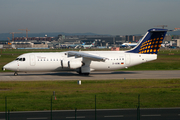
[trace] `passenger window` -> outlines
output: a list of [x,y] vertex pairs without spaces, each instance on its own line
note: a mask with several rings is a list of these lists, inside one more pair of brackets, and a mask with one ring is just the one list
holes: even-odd
[[21,58],[19,58],[19,61],[23,61],[23,59]]
[[23,58],[23,61],[25,61],[25,58]]

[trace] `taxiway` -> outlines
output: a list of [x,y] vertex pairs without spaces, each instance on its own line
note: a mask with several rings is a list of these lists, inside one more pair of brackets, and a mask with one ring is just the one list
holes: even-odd
[[0,75],[0,81],[38,81],[57,80],[106,80],[125,79],[176,79],[180,78],[180,70],[159,70],[157,71],[102,71],[90,72],[92,73],[88,76],[82,76],[78,74],[75,72],[34,72],[22,73],[20,72],[18,76],[14,76],[14,73],[12,72],[1,72]]

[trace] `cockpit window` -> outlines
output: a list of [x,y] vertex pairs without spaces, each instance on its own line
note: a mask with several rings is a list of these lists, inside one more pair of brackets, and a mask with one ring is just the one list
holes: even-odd
[[18,58],[14,59],[17,61],[20,59]]
[[16,58],[15,61],[25,61],[25,58]]
[[19,58],[19,61],[23,61],[23,59],[21,58]]

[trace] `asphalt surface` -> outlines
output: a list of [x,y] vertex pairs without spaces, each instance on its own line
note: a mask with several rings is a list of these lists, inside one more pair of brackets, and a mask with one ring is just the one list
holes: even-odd
[[157,71],[101,71],[91,72],[89,76],[84,76],[80,75],[75,72],[38,72],[18,73],[18,76],[14,76],[14,73],[12,72],[1,72],[0,75],[0,81],[36,81],[57,80],[101,80],[120,79],[175,79],[180,78],[180,70],[159,70]]
[[[75,113],[75,110],[56,111],[52,111],[52,114],[51,113],[50,111],[39,111],[21,112],[9,112],[9,114],[7,114],[7,117],[9,117],[9,120],[51,120],[51,118],[54,120],[73,120],[75,119],[88,120],[130,120],[137,120],[137,110],[135,109],[111,109],[113,110],[108,109],[106,110],[96,110],[96,113],[95,110],[77,110]],[[140,109],[140,120],[179,120],[180,118],[180,108],[166,108],[160,109]],[[0,120],[5,120],[5,116],[6,116],[4,112],[1,112],[0,115]],[[96,119],[95,118],[96,115]]]

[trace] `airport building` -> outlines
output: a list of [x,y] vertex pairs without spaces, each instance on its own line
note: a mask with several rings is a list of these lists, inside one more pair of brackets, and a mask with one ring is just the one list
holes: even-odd
[[[14,48],[12,49],[29,48],[35,48],[39,49],[44,48],[56,49],[63,48],[72,48],[74,47],[69,47],[67,46],[72,46],[78,44],[80,45],[81,44],[89,45],[95,42],[93,46],[93,47],[100,48],[119,47],[124,43],[135,43],[142,39],[143,35],[136,36],[134,35],[118,36],[120,35],[115,36],[107,35],[73,35],[69,36],[61,35],[61,34],[55,37],[27,37],[29,38],[23,37],[18,37],[14,38],[14,42],[8,42],[0,43],[0,49],[8,49]],[[179,47],[180,46],[179,43],[180,36],[175,35],[177,36],[166,35],[164,39],[163,44],[165,44],[171,46],[175,46]]]
[[55,38],[53,37],[27,37],[29,38],[23,37],[18,37],[14,38],[14,41],[22,41],[31,40],[44,41],[51,41]]
[[5,44],[7,43],[1,44],[0,45],[0,49],[48,49],[48,42],[47,41],[45,42],[13,42],[10,44]]

